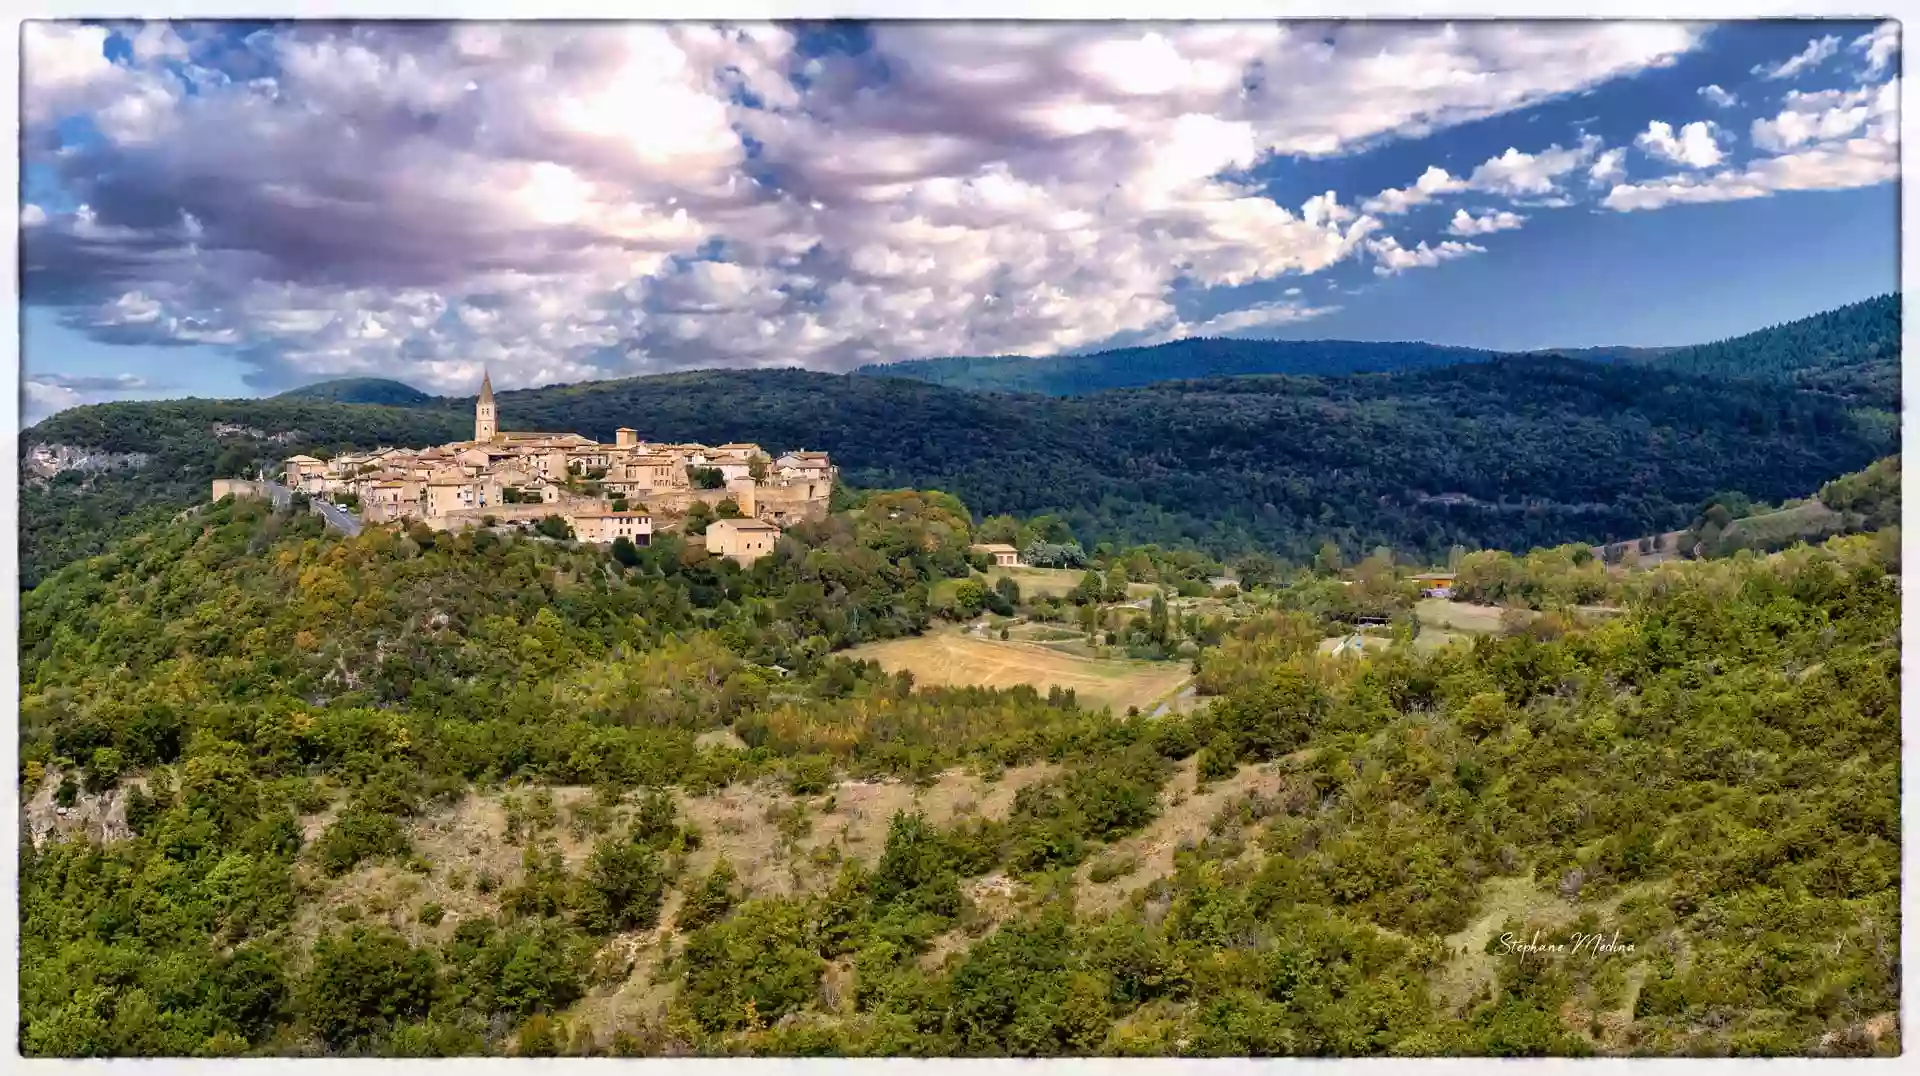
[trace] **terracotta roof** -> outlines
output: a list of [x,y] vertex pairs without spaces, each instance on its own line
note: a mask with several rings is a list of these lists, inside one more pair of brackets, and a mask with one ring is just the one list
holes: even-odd
[[726,525],[735,531],[779,531],[778,527],[760,520],[746,519],[717,519],[708,525],[709,532],[715,527]]

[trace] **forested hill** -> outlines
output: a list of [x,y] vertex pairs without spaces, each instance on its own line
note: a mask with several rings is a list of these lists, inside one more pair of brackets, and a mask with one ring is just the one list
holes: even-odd
[[[968,390],[1074,395],[1182,379],[1268,374],[1326,376],[1421,369],[1491,359],[1496,352],[1415,342],[1186,339],[1153,346],[1106,350],[1087,354],[1038,358],[1021,356],[953,357],[874,364],[856,369],[855,375],[906,378]],[[1647,348],[1612,346],[1545,349],[1539,353],[1589,361],[1626,363],[1703,376],[1778,380],[1837,395],[1857,404],[1897,413],[1899,395],[1899,296],[1886,295],[1725,340],[1692,346]]]
[[[517,428],[569,430],[608,441],[622,424],[658,440],[754,440],[773,448],[827,449],[855,487],[947,489],[980,513],[1059,513],[1084,540],[1194,545],[1223,554],[1261,548],[1300,558],[1330,539],[1354,552],[1378,544],[1436,553],[1453,544],[1515,549],[1566,542],[1619,540],[1684,526],[1703,499],[1730,489],[1767,502],[1795,496],[1893,451],[1897,433],[1857,415],[1839,400],[1764,382],[1711,382],[1650,370],[1545,357],[1507,357],[1488,362],[1343,378],[1254,377],[1171,383],[1079,397],[979,395],[903,379],[837,376],[799,371],[703,372],[497,393],[503,420]],[[64,411],[28,430],[22,440],[153,454],[145,470],[59,476],[46,489],[30,482],[23,491],[22,563],[27,586],[53,566],[99,550],[112,535],[204,498],[208,478],[303,452],[383,444],[432,444],[470,435],[470,401],[413,409],[266,401],[124,403]],[[239,424],[259,434],[212,435],[214,423]]]
[[1495,352],[1414,342],[1248,340],[1193,338],[1150,346],[1115,349],[1080,355],[1034,358],[1020,356],[952,357],[867,365],[854,370],[856,376],[902,377],[973,391],[1029,392],[1060,396],[1082,394],[1172,380],[1268,374],[1325,376],[1412,369],[1486,360]]
[[1774,380],[1837,396],[1856,404],[1896,413],[1900,410],[1900,296],[1889,294],[1726,340],[1666,351],[1637,361],[1649,367],[1702,376]]
[[438,402],[438,398],[399,381],[381,378],[344,378],[315,383],[281,393],[275,398],[282,400],[386,405],[407,407],[427,405]]

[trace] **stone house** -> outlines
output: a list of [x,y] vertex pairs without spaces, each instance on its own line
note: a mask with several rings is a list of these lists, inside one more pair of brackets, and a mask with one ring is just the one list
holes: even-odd
[[706,547],[710,554],[727,557],[744,567],[751,566],[757,559],[771,552],[780,534],[780,528],[759,519],[717,519],[708,525],[705,536]]
[[569,514],[566,518],[577,540],[598,544],[610,544],[622,536],[641,546],[649,544],[653,528],[649,513],[637,511],[614,512],[610,511],[583,511]]
[[1019,566],[1018,550],[1013,545],[996,543],[976,544],[970,546],[971,551],[985,553],[992,557],[996,566],[1003,567],[1014,567]]

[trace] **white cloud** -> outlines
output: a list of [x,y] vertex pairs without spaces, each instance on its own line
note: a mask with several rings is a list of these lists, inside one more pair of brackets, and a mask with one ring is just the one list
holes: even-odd
[[1362,204],[1362,208],[1367,213],[1381,215],[1398,215],[1431,201],[1438,196],[1468,190],[1466,180],[1452,176],[1446,169],[1431,165],[1414,183],[1404,188],[1384,190]]
[[1565,148],[1555,144],[1536,154],[1524,153],[1510,146],[1503,154],[1478,166],[1469,178],[1469,184],[1475,191],[1512,196],[1541,196],[1555,194],[1558,178],[1587,164],[1599,149],[1600,139],[1588,135],[1578,146]]
[[1810,143],[1831,141],[1853,135],[1877,118],[1892,122],[1897,112],[1897,80],[1852,91],[1830,90],[1813,93],[1789,92],[1782,111],[1772,118],[1755,119],[1751,128],[1751,138],[1756,148],[1777,153]]
[[1624,162],[1626,155],[1626,149],[1617,147],[1599,154],[1589,168],[1589,182],[1594,185],[1602,185],[1623,178],[1625,174]]
[[1705,98],[1716,107],[1724,109],[1733,107],[1739,103],[1739,97],[1716,84],[1710,84],[1697,89],[1698,94]]
[[[268,77],[222,64],[191,30],[134,29],[129,63],[104,61],[104,28],[32,22],[25,35],[23,114],[30,158],[58,168],[79,211],[22,208],[24,274],[35,299],[102,340],[228,344],[271,383],[377,371],[441,390],[467,390],[485,362],[504,386],[715,364],[844,366],[912,355],[1065,351],[1121,334],[1177,331],[1176,287],[1228,287],[1320,272],[1368,251],[1388,263],[1428,264],[1478,250],[1465,244],[1371,249],[1382,216],[1463,186],[1511,195],[1546,196],[1589,149],[1506,154],[1464,179],[1417,180],[1405,205],[1384,195],[1353,208],[1331,192],[1285,207],[1238,177],[1274,155],[1333,156],[1530,106],[1675,60],[1704,32],[1683,23],[1129,25],[878,23],[867,56],[800,56],[792,32],[773,26],[529,24],[295,24],[248,38]],[[105,140],[81,153],[57,147],[57,122],[87,115]],[[1202,323],[1274,324],[1313,308],[1266,305]],[[885,65],[887,89],[873,93],[864,68]],[[190,95],[173,69],[196,71]]]
[[1722,161],[1724,154],[1717,141],[1715,125],[1708,121],[1696,121],[1682,126],[1677,137],[1671,125],[1662,121],[1652,121],[1646,130],[1636,136],[1635,143],[1652,155],[1672,163],[1693,169],[1712,168]]
[[[1262,303],[1236,310],[1229,311],[1197,323],[1182,323],[1166,338],[1211,337],[1252,329],[1265,328],[1307,320],[1338,311],[1338,306],[1315,307],[1283,300]],[[1289,295],[1298,295],[1298,289],[1289,289]]]
[[1864,53],[1867,60],[1867,67],[1859,75],[1864,81],[1879,77],[1889,66],[1899,47],[1899,25],[1891,20],[1877,25],[1873,31],[1854,40],[1850,47]]
[[56,412],[80,405],[103,402],[121,398],[130,393],[139,393],[161,388],[134,374],[74,376],[51,373],[24,375],[21,384],[22,417],[26,423],[34,423]]
[[1587,136],[1575,147],[1567,148],[1554,144],[1534,155],[1510,146],[1503,154],[1483,162],[1466,178],[1455,177],[1444,168],[1432,165],[1409,187],[1384,190],[1362,203],[1364,212],[1382,216],[1403,214],[1441,196],[1470,191],[1514,197],[1550,198],[1559,192],[1557,179],[1589,162],[1602,144],[1597,137]]
[[1503,210],[1487,210],[1483,216],[1476,218],[1464,209],[1458,209],[1452,219],[1446,232],[1455,236],[1468,237],[1491,234],[1520,228],[1528,217]]
[[1430,247],[1423,239],[1415,248],[1405,248],[1391,235],[1369,241],[1366,245],[1377,261],[1373,271],[1379,276],[1391,276],[1412,268],[1428,268],[1436,266],[1445,261],[1453,260],[1473,254],[1485,252],[1485,248],[1475,244],[1449,240]]
[[1878,86],[1849,93],[1830,91],[1817,94],[1789,95],[1789,109],[1772,120],[1755,123],[1754,141],[1760,148],[1786,151],[1752,160],[1743,168],[1730,168],[1709,174],[1681,175],[1647,183],[1615,186],[1601,204],[1621,212],[1662,208],[1667,205],[1761,198],[1780,191],[1849,189],[1877,185],[1899,177],[1897,108],[1898,78]]
[[1841,40],[1838,36],[1830,35],[1810,41],[1804,51],[1776,64],[1761,64],[1751,68],[1751,73],[1767,80],[1779,80],[1792,78],[1816,67],[1835,56],[1839,51]]

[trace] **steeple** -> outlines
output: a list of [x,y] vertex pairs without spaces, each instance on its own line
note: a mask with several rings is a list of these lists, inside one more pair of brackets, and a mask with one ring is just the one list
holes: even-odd
[[483,367],[483,381],[476,408],[474,442],[489,443],[496,439],[498,429],[496,411],[490,379],[490,371]]

